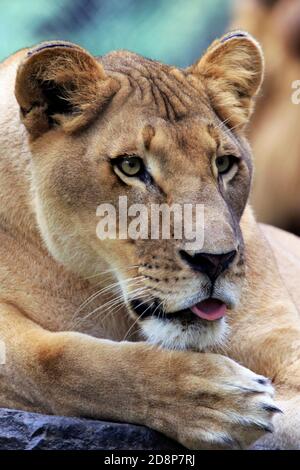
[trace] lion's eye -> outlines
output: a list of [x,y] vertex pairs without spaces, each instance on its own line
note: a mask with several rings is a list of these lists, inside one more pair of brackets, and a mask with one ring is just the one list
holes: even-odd
[[138,176],[143,171],[144,167],[144,166],[143,162],[141,158],[136,156],[131,156],[133,157],[124,157],[120,159],[117,163],[118,168],[127,176]]
[[231,155],[224,155],[226,156],[221,156],[216,158],[215,163],[219,174],[223,175],[224,174],[228,173],[231,169],[237,162],[238,159],[235,156]]

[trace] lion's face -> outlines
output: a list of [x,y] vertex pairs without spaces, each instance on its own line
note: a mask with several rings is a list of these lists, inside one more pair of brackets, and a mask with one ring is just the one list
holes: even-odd
[[[38,224],[49,250],[55,258],[85,277],[90,277],[106,270],[114,274],[117,288],[121,291],[128,310],[149,340],[173,348],[204,349],[217,343],[224,335],[226,309],[232,309],[238,304],[245,274],[243,240],[239,224],[248,198],[252,170],[249,149],[242,131],[251,110],[252,98],[260,85],[262,69],[260,52],[255,42],[244,33],[234,33],[213,44],[201,61],[186,70],[179,70],[126,52],[109,54],[98,62],[75,45],[45,45],[36,49],[19,69],[16,88],[16,96],[21,106],[24,123],[31,134],[33,192]],[[98,219],[95,209],[104,202],[119,210],[119,196],[126,197],[127,208],[141,203],[149,215],[153,205],[202,206],[204,213],[204,239],[200,247],[192,248],[184,231],[184,219],[180,222],[183,236],[174,237],[176,219],[171,217],[170,238],[151,238],[151,220],[147,222],[148,236],[135,239],[128,237],[100,240],[96,233]],[[65,70],[72,63],[73,67],[69,74]],[[240,73],[235,69],[240,59]]]

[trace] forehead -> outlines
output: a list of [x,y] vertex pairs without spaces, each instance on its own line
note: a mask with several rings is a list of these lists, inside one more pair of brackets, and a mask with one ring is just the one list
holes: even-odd
[[[139,151],[138,145],[148,147],[157,155],[176,150],[196,158],[202,150],[209,153],[214,153],[219,146],[235,148],[235,141],[213,110],[203,84],[200,79],[195,77],[183,70],[144,58],[136,54],[124,51],[117,51],[101,58],[101,62],[108,74],[116,77],[121,84],[121,89],[117,95],[105,121],[111,123],[108,129],[107,139],[102,137],[102,142],[106,140],[108,151],[117,154]],[[154,130],[149,132],[149,127]]]
[[206,115],[212,111],[203,85],[200,80],[184,70],[163,64],[126,51],[116,51],[100,59],[107,73],[111,75],[116,75],[121,84],[121,91],[118,96],[124,98],[124,103],[129,100],[131,104],[144,108],[144,112],[151,113],[170,122],[176,122],[189,115],[197,113]]

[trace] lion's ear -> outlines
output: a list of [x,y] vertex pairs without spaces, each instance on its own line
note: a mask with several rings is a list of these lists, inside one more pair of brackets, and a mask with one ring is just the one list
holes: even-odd
[[82,128],[95,118],[110,98],[115,94],[119,87],[118,81],[106,76],[103,68],[92,55],[77,45],[66,42],[49,42],[41,44],[28,52],[25,59],[18,68],[15,87],[15,95],[21,109],[21,118],[30,134],[34,137],[41,135],[55,125],[60,126],[66,132],[71,133]]
[[254,98],[260,88],[263,77],[264,64],[262,52],[260,47],[256,40],[246,32],[238,31],[234,31],[213,42],[204,55],[200,60],[188,69],[193,74],[202,79],[212,104],[215,110],[222,120],[231,127],[243,127],[248,121],[252,111],[254,102]]

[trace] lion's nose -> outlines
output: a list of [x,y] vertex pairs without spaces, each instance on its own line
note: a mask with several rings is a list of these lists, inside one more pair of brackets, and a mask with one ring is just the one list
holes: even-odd
[[214,281],[220,274],[226,270],[233,261],[238,251],[234,250],[229,252],[220,254],[203,253],[199,252],[198,253],[190,254],[184,250],[180,250],[180,256],[193,270],[204,273],[209,277],[211,281]]

